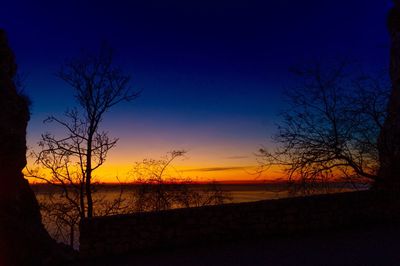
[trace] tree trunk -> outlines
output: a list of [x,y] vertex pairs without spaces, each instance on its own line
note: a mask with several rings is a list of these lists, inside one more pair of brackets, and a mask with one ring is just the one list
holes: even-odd
[[87,149],[86,162],[86,180],[85,185],[86,189],[87,209],[87,217],[92,219],[93,215],[93,207],[92,190],[91,186],[92,170],[92,147],[93,131],[90,126],[88,141]]
[[391,42],[390,61],[390,76],[392,84],[392,89],[388,107],[388,113],[382,130],[380,134],[378,142],[380,167],[378,175],[379,177],[376,186],[379,187],[400,189],[400,0],[394,0],[395,6],[390,10],[388,18],[388,28],[390,35]]

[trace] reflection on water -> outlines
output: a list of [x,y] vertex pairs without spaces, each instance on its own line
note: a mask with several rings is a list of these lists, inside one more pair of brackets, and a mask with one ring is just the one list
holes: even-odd
[[[283,198],[293,196],[289,192],[286,186],[280,185],[220,185],[222,190],[229,194],[231,198],[229,201],[235,203],[257,201],[262,200]],[[99,198],[104,198],[108,200],[112,200],[116,198],[120,195],[120,186],[104,186],[97,188],[95,195]],[[51,187],[45,186],[34,186],[34,190],[39,201],[44,201],[49,193],[54,193]],[[126,196],[131,195],[135,193],[135,185],[130,185],[125,187],[124,188],[124,195]],[[200,191],[203,189],[203,185],[190,185],[191,189]]]
[[[236,203],[257,201],[261,200],[276,199],[303,195],[301,191],[296,194],[289,190],[287,185],[277,184],[259,185],[261,184],[252,184],[248,185],[221,185],[221,189],[227,193],[231,198],[224,203]],[[360,185],[356,187],[348,185],[336,184],[329,187],[314,188],[313,192],[309,192],[306,194],[320,194],[342,192],[367,189],[369,187]],[[111,186],[106,185],[98,188],[95,194],[95,197],[106,199],[111,201],[120,195],[120,186]],[[50,192],[51,188],[47,186],[33,186],[39,201],[45,201],[47,197],[45,196]],[[124,195],[127,197],[135,193],[135,185],[128,185],[124,187]],[[191,189],[200,191],[203,189],[202,185],[190,185]]]
[[252,190],[254,191],[230,191],[231,198],[231,202],[234,203],[249,202],[262,200],[284,198],[289,196],[289,193],[286,191],[277,192],[265,191],[256,191]]

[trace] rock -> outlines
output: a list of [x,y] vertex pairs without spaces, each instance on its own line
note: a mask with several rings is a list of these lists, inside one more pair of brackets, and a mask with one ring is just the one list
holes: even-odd
[[8,45],[6,33],[0,29],[0,170],[0,265],[5,266],[12,265],[40,265],[53,264],[65,256],[64,248],[57,244],[49,235],[42,224],[39,206],[34,194],[30,187],[28,182],[23,176],[22,171],[26,164],[26,128],[30,117],[29,108],[29,99],[17,91],[14,81],[17,70],[14,54]]

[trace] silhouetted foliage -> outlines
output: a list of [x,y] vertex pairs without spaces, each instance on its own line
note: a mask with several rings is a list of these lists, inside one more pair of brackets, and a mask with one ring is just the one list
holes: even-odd
[[149,159],[136,163],[133,170],[134,182],[137,183],[137,188],[132,195],[133,210],[136,212],[147,211],[159,211],[174,208],[183,208],[196,207],[210,205],[222,204],[230,200],[229,194],[221,189],[221,187],[215,182],[200,186],[196,185],[190,178],[184,178],[180,177],[180,173],[174,168],[172,164],[174,160],[185,155],[186,151],[172,151],[164,158],[159,160]]
[[287,91],[287,98],[289,107],[282,115],[282,120],[278,125],[277,134],[272,137],[277,149],[273,150],[260,149],[261,167],[261,172],[273,165],[281,166],[287,175],[289,180],[305,189],[311,186],[318,186],[329,181],[340,180],[350,182],[375,181],[379,165],[377,141],[386,113],[386,104],[388,99],[389,87],[385,78],[362,74],[356,75],[349,65],[342,63],[330,68],[325,68],[318,64],[310,68],[294,71],[300,79],[298,86]]

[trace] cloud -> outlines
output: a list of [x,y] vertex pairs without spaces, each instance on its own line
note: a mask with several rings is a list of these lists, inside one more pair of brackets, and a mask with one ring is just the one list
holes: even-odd
[[228,157],[224,157],[227,159],[231,159],[235,160],[240,159],[246,159],[250,157],[248,156],[230,156]]
[[234,166],[230,167],[217,167],[201,168],[197,168],[185,170],[182,172],[216,172],[221,171],[238,170],[246,170],[250,168],[252,166]]

